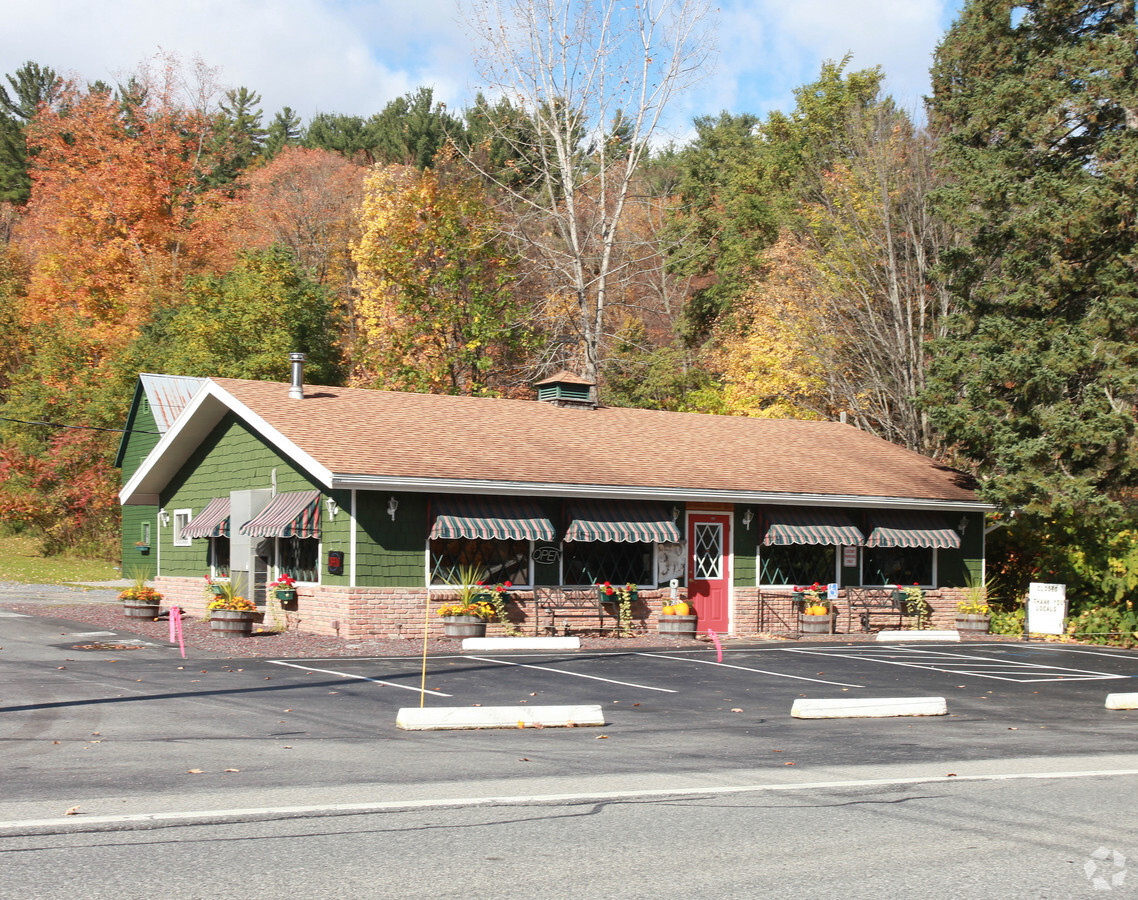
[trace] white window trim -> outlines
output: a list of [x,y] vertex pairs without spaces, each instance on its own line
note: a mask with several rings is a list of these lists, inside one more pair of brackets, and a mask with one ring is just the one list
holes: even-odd
[[193,517],[193,512],[191,508],[174,509],[172,518],[173,536],[173,546],[187,547],[192,546],[192,539],[184,535],[184,531],[187,526],[191,524]]

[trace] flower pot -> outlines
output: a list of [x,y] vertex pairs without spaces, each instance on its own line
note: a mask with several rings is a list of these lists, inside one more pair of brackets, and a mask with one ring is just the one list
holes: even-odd
[[258,613],[238,610],[228,610],[223,609],[210,611],[210,626],[212,632],[221,636],[232,637],[242,637],[250,635]]
[[275,595],[277,600],[283,603],[288,602],[295,602],[297,598],[297,593],[296,589],[287,589],[279,588],[275,590]]
[[144,603],[126,599],[123,603],[124,616],[127,618],[140,619],[154,619],[159,615],[160,609],[160,603]]
[[697,631],[697,615],[665,615],[658,616],[658,633],[662,636],[695,639]]
[[222,596],[224,592],[224,587],[219,584],[211,584],[209,587],[209,593],[215,596]]
[[810,614],[800,613],[799,620],[800,632],[804,634],[830,634],[833,630],[833,615],[830,613],[820,614]]
[[150,545],[136,545],[136,548],[141,555],[148,555],[150,551]]
[[990,626],[990,615],[968,614],[957,613],[955,617],[955,626],[957,631],[965,633],[980,634],[988,633]]
[[451,638],[485,637],[487,622],[476,616],[447,616],[443,618],[445,636]]

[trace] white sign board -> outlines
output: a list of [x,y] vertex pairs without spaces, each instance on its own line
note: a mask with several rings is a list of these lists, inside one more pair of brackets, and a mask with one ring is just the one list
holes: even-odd
[[833,601],[838,599],[838,592],[839,588],[837,583],[831,583],[827,585],[827,600]]
[[858,550],[857,546],[845,545],[842,548],[842,566],[848,568],[852,568],[857,566],[857,556]]
[[1030,583],[1029,590],[1027,612],[1027,632],[1033,633],[1059,635],[1064,633],[1064,620],[1066,613],[1065,584]]

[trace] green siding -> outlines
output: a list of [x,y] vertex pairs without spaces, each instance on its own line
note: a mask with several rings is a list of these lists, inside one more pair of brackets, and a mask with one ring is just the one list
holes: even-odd
[[[161,494],[162,505],[172,517],[176,509],[190,508],[197,515],[213,497],[227,496],[235,490],[272,488],[274,469],[279,492],[321,489],[321,485],[302,473],[300,469],[232,414],[227,414],[194,452]],[[194,540],[191,547],[174,547],[172,540],[172,527],[161,528],[161,574],[169,576],[204,576],[208,570],[208,540]],[[331,524],[325,507],[321,511],[322,536],[326,526],[330,525],[330,535],[347,534],[348,515],[340,514]],[[241,523],[231,523],[231,527],[237,528]]]
[[[426,540],[429,528],[428,517],[428,498],[425,494],[382,491],[357,491],[356,582],[358,586],[383,587],[424,587],[426,578]],[[394,522],[387,512],[388,501],[393,495],[398,502]]]
[[[938,556],[938,578],[939,586],[948,587],[964,587],[973,578],[978,584],[983,566],[985,517],[983,513],[959,514],[967,521],[959,550],[940,550]],[[961,520],[953,513],[951,520],[954,527]]]
[[[157,520],[157,507],[150,505],[128,505],[121,508],[121,571],[125,577],[139,577],[152,578],[155,573],[158,529]],[[121,483],[125,484],[134,474],[162,437],[157,432],[157,424],[140,385],[127,426],[130,430],[124,435],[121,474]],[[148,555],[141,555],[135,543],[140,540],[143,522],[151,523],[152,548]]]
[[[736,505],[734,510],[733,525],[734,578],[732,583],[737,587],[752,587],[757,584],[758,570],[758,544],[760,536],[760,518],[758,508]],[[744,525],[742,520],[747,510],[751,509],[754,516],[749,529]]]

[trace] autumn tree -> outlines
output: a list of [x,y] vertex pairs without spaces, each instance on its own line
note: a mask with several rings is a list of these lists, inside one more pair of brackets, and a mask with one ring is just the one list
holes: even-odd
[[361,238],[352,253],[358,269],[360,348],[356,359],[355,384],[436,393],[484,394],[514,390],[519,359],[530,341],[530,331],[514,293],[515,277],[511,256],[499,238],[500,222],[479,183],[471,180],[456,166],[445,165],[441,169],[420,171],[408,166],[375,166],[367,177],[360,215]]
[[221,274],[192,276],[185,283],[182,301],[149,324],[129,352],[144,359],[161,357],[166,371],[202,377],[214,376],[283,381],[289,380],[289,352],[305,352],[307,377],[318,384],[340,384],[343,377],[338,341],[342,331],[335,303],[329,292],[306,277],[288,248],[277,244],[265,250],[243,251],[232,269]]
[[626,5],[612,0],[578,3],[567,0],[489,0],[475,6],[471,26],[480,44],[478,63],[486,89],[526,115],[529,128],[522,130],[491,115],[486,121],[513,158],[533,161],[535,183],[502,178],[477,153],[467,152],[466,159],[499,188],[511,211],[505,221],[534,268],[545,274],[549,323],[560,319],[562,310],[569,311],[567,340],[555,365],[572,365],[593,381],[598,380],[612,331],[608,308],[615,281],[625,274],[616,264],[615,249],[631,186],[672,97],[704,74],[711,50],[707,29],[707,7],[699,0],[656,0]]

